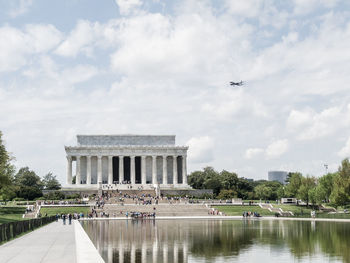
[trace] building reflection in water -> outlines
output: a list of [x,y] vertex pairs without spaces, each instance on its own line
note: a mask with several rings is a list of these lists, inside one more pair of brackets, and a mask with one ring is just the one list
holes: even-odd
[[[291,262],[296,259],[301,262],[309,260],[310,256],[324,257],[325,260],[341,258],[346,262],[350,262],[350,253],[348,249],[343,249],[350,247],[350,225],[343,223],[319,222],[286,221],[234,220],[140,220],[121,220],[87,221],[81,223],[102,256],[107,263],[121,262],[125,263],[132,262],[153,262],[178,263],[191,261],[214,262],[219,258],[224,262],[232,262],[232,260],[243,262],[247,261],[239,257],[248,251],[253,254],[263,253],[261,248],[267,248],[266,251],[273,251],[274,255],[287,257]],[[270,254],[265,255],[261,257],[269,257]]]
[[123,221],[107,220],[105,221],[96,221],[84,222],[83,225],[96,247],[106,262],[110,263],[119,262],[124,263],[145,262],[184,263],[188,262],[188,251],[186,239],[186,234],[179,228],[174,225],[171,227],[163,227],[162,223],[154,220],[129,220]]

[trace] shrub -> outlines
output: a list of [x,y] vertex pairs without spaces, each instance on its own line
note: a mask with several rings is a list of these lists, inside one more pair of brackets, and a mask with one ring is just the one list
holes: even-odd
[[14,201],[25,201],[25,199],[20,197],[17,197],[12,200]]

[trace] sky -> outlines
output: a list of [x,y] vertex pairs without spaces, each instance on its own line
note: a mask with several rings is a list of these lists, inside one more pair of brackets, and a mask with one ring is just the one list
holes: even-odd
[[[7,148],[16,159],[14,163],[17,168],[28,166],[41,176],[52,171],[63,184],[66,177],[66,162],[64,145],[75,146],[77,134],[174,134],[178,145],[188,145],[188,172],[211,166],[220,171],[224,169],[248,178],[267,179],[268,170],[299,171],[306,175],[319,176],[325,173],[325,163],[331,172],[336,171],[342,159],[350,156],[350,2],[345,0],[292,0],[288,1],[258,0],[185,0],[181,1],[159,0],[66,0],[0,0],[0,129],[3,133]],[[240,87],[229,86],[229,81],[241,81],[245,84]]]

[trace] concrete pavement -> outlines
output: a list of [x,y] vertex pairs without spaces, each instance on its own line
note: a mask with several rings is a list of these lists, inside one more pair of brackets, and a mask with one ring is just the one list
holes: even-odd
[[104,262],[89,238],[81,226],[79,222],[73,220],[72,224],[70,226],[67,219],[66,225],[63,225],[62,220],[58,222],[54,222],[33,231],[0,246],[0,263],[37,263],[42,262],[47,263],[62,263],[66,262],[70,263],[91,262]]

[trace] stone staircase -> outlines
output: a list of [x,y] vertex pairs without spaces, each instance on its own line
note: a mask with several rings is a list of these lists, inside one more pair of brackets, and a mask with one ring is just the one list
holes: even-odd
[[38,211],[38,207],[36,206],[27,206],[28,209],[32,209],[32,211],[28,212],[26,212],[25,215],[24,213],[22,217],[28,219],[36,218],[36,215]]
[[[125,213],[136,212],[156,213],[156,216],[208,216],[208,209],[205,205],[201,204],[168,204],[164,204],[152,205],[140,205],[128,204],[124,205],[114,204],[106,204],[103,209],[97,209],[96,212],[103,212],[107,213],[112,217],[116,216],[117,217],[125,217]],[[153,210],[155,206],[156,210]]]
[[273,213],[278,214],[281,216],[294,216],[294,214],[290,211],[285,211],[281,208],[273,207],[273,205],[271,204],[259,203],[259,205],[262,209],[266,209]]
[[338,211],[334,208],[330,207],[325,207],[324,205],[320,205],[319,207],[319,211],[320,210],[323,212],[329,212],[327,213],[332,212],[336,212]]

